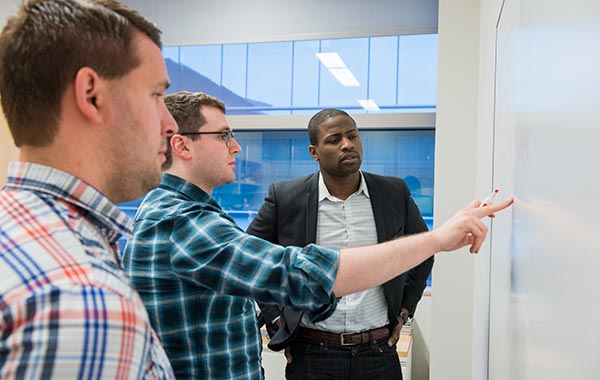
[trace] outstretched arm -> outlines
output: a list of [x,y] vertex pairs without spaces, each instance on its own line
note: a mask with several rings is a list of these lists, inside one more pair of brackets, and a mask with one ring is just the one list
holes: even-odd
[[[334,293],[339,297],[379,285],[400,274],[416,266],[438,252],[455,250],[464,246],[470,245],[470,253],[477,253],[485,239],[488,229],[481,219],[504,209],[513,204],[513,197],[499,204],[481,207],[479,201],[474,201],[440,226],[432,231],[401,238],[384,243],[366,247],[346,248],[340,251],[339,267],[334,285]],[[376,268],[371,270],[367,268]]]

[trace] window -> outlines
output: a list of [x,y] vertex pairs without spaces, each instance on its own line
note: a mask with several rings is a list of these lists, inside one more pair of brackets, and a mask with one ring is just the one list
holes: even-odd
[[[241,228],[246,229],[249,223],[253,219],[263,202],[271,183],[280,180],[298,177],[318,171],[318,165],[308,153],[309,140],[306,131],[290,130],[245,130],[236,132],[236,139],[242,148],[236,163],[236,181],[213,190],[213,197],[236,221]],[[433,205],[434,130],[383,130],[369,129],[360,131],[363,145],[363,161],[362,170],[378,174],[394,176],[405,179],[418,206],[430,228],[432,223]]]
[[[352,113],[385,113],[435,111],[437,79],[437,34],[351,38],[259,43],[164,47],[163,52],[172,84],[170,92],[185,90],[206,92],[223,100],[227,106],[229,115],[246,114],[311,114],[323,108],[331,107],[340,108]],[[369,109],[360,102],[369,100],[379,109]]]
[[[241,228],[245,229],[256,214],[268,192],[269,185],[273,182],[309,174],[318,170],[318,165],[308,153],[309,140],[305,130],[244,130],[236,132],[236,139],[242,148],[242,152],[237,156],[236,171],[236,181],[215,189],[212,195],[222,207],[226,211],[233,217]],[[404,179],[409,187],[412,195],[430,229],[432,228],[433,205],[434,150],[434,129],[409,130],[405,129],[391,130],[367,129],[360,132],[363,145],[363,159],[362,170],[378,174],[395,176]],[[118,205],[133,218],[141,199],[134,201]]]

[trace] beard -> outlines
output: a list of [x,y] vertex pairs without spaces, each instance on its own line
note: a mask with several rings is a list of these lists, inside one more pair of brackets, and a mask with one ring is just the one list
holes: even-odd
[[162,177],[162,172],[156,167],[139,168],[138,166],[137,170],[128,170],[111,176],[108,188],[107,195],[113,203],[118,203],[130,201],[137,199],[146,194],[146,193],[159,185]]
[[[126,140],[135,142],[131,149],[125,148],[120,144],[114,144],[109,148],[110,152],[109,157],[105,160],[110,166],[110,175],[107,181],[109,191],[106,195],[115,203],[119,203],[137,199],[159,185],[162,177],[162,162],[158,153],[159,147],[151,148],[158,144],[152,143],[151,138],[141,138],[138,136],[137,140],[132,137]],[[128,126],[132,131],[140,130],[133,127],[134,123]]]

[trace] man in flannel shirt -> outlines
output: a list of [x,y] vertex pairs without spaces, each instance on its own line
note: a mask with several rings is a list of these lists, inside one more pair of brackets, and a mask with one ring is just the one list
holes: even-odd
[[[154,327],[161,338],[178,379],[261,379],[261,339],[257,322],[254,300],[262,303],[284,305],[306,310],[310,320],[322,320],[333,312],[337,297],[378,285],[417,265],[438,251],[455,249],[468,244],[473,252],[478,250],[486,234],[486,227],[479,219],[508,206],[511,201],[495,206],[477,209],[478,201],[474,202],[437,230],[368,247],[331,250],[311,244],[303,248],[278,246],[244,233],[209,194],[217,187],[235,180],[235,157],[241,151],[225,116],[225,106],[220,100],[202,93],[181,92],[165,96],[165,102],[178,124],[180,132],[171,137],[164,174],[160,186],[147,194],[139,209],[134,222],[133,237],[126,246],[123,259],[126,270],[143,298]],[[368,272],[363,268],[378,268]]]
[[10,164],[6,186],[0,193],[0,264],[2,276],[0,283],[0,379],[172,379],[174,375],[166,354],[152,328],[142,301],[123,271],[117,252],[117,239],[131,232],[131,221],[114,203],[136,199],[159,183],[166,150],[166,137],[178,129],[164,103],[163,96],[169,82],[161,52],[160,31],[136,12],[114,1],[32,0],[22,5],[17,14],[9,19],[0,36],[0,94],[3,108],[14,142],[20,149],[19,161]]

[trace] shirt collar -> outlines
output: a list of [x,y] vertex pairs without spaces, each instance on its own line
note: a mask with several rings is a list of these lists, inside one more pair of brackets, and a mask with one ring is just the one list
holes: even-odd
[[[326,186],[321,172],[319,172],[319,178],[318,182],[319,190],[319,199],[318,197],[319,202],[325,199],[328,199],[333,201],[337,200],[340,201],[336,197],[332,196]],[[361,179],[359,189],[354,193],[352,195],[364,193],[367,198],[371,198],[370,197],[369,193],[362,171],[359,171]]]
[[172,174],[164,173],[161,182],[160,186],[180,193],[182,194],[191,200],[195,201],[208,203],[220,209],[220,205],[213,199],[211,195],[207,193],[199,187],[192,183],[182,178]]
[[80,208],[88,213],[89,220],[97,226],[111,243],[118,240],[120,236],[131,237],[132,223],[130,218],[99,191],[82,180],[70,174],[54,168],[38,164],[23,162],[10,162],[8,168],[8,178],[5,188],[9,190],[27,190],[46,194],[63,200]]

